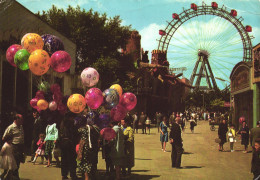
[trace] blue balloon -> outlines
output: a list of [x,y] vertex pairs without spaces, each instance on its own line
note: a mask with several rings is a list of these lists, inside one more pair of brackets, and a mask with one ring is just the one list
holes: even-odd
[[99,113],[95,111],[89,111],[86,116],[87,122],[88,125],[92,125],[97,123],[99,117]]
[[107,90],[103,91],[103,95],[104,99],[103,104],[106,109],[111,109],[115,107],[119,102],[120,97],[119,96],[118,92],[114,89],[105,89]]
[[51,36],[53,35],[50,34],[44,34],[40,37],[42,37],[44,44],[46,40],[46,39]]
[[100,129],[102,129],[109,126],[110,120],[110,115],[108,114],[101,114],[99,117],[98,122],[97,120],[96,124]]
[[85,117],[81,115],[82,116],[78,116],[74,118],[74,125],[78,128],[85,126],[87,124],[87,120],[86,117]]
[[54,52],[59,51],[63,51],[64,49],[64,45],[62,41],[57,37],[53,35],[49,35],[51,36],[47,36],[45,42],[44,40],[44,45],[43,49],[51,56]]

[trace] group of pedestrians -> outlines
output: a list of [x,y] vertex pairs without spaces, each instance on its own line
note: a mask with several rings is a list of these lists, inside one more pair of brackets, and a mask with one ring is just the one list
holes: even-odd
[[[42,158],[40,164],[45,164],[44,167],[49,168],[53,166],[52,155],[56,160],[56,167],[61,167],[61,175],[63,180],[68,179],[68,175],[74,180],[79,179],[76,172],[80,173],[85,180],[90,179],[96,179],[98,159],[98,153],[101,148],[105,155],[104,158],[106,162],[106,173],[109,177],[115,173],[115,179],[120,179],[122,175],[125,176],[130,176],[132,167],[134,167],[134,131],[131,125],[131,120],[127,119],[123,120],[120,122],[111,122],[110,127],[114,130],[116,134],[115,138],[105,142],[104,144],[105,139],[100,136],[100,128],[95,124],[86,122],[94,122],[87,120],[79,124],[74,124],[76,115],[70,112],[66,113],[58,125],[52,121],[47,121],[42,119],[38,112],[33,112],[34,121],[33,130],[33,137],[31,149],[32,151],[32,156],[30,162],[36,165],[38,156]],[[0,179],[10,179],[19,180],[19,172],[20,162],[25,163],[24,146],[23,117],[19,114],[14,115],[14,122],[5,131],[3,137],[3,141],[5,141],[0,154],[0,168],[4,169],[4,173],[1,174]],[[44,158],[47,161],[44,163]]]
[[225,119],[219,124],[218,134],[219,140],[219,151],[224,151],[223,145],[225,144],[223,143],[229,142],[230,144],[230,151],[233,152],[234,152],[234,144],[237,140],[236,139],[238,134],[242,135],[241,136],[241,143],[244,147],[244,149],[243,153],[247,153],[248,152],[249,138],[249,129],[245,121],[242,122],[242,125],[239,131],[237,133],[233,124],[230,124],[229,127]]
[[137,113],[134,113],[132,116],[133,121],[133,125],[132,126],[135,133],[139,133],[138,132],[139,127],[142,131],[142,134],[150,134],[150,130],[152,121],[151,120],[148,115],[147,115],[143,112],[142,111],[139,117],[138,117]]
[[257,179],[260,175],[260,121],[257,121],[257,125],[256,127],[249,130],[249,129],[245,121],[242,122],[242,125],[238,132],[236,132],[234,124],[230,124],[228,128],[228,126],[226,120],[222,120],[222,121],[219,126],[218,132],[219,140],[220,138],[219,147],[219,151],[224,151],[223,145],[228,141],[230,144],[230,152],[234,152],[234,144],[237,140],[236,139],[238,134],[242,135],[241,136],[241,143],[244,147],[244,149],[243,153],[248,153],[248,151],[249,141],[252,148],[253,155],[252,156],[251,171],[254,175],[254,179]]
[[[170,143],[172,146],[171,159],[173,168],[182,168],[181,165],[181,158],[184,151],[183,148],[182,132],[181,123],[182,121],[177,117],[176,117],[173,122],[172,120],[170,126],[167,124],[168,120],[167,116],[163,116],[162,121],[159,126],[160,138],[161,143],[163,152],[166,152],[166,144],[168,141],[169,138]],[[168,135],[168,128],[170,128],[170,132]]]

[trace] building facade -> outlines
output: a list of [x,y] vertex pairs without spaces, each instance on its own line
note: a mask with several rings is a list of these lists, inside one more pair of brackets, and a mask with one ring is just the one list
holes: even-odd
[[[26,111],[31,108],[29,102],[35,95],[35,93],[38,89],[38,85],[43,79],[51,84],[58,83],[61,87],[62,91],[64,95],[70,95],[75,87],[81,86],[78,80],[78,75],[75,75],[76,46],[73,42],[41,20],[35,15],[16,1],[13,1],[5,7],[0,12],[0,82],[0,111],[3,115],[6,111],[11,111],[13,107],[20,109],[20,111]],[[55,72],[50,68],[46,74],[40,77],[32,74],[30,70],[23,71],[10,65],[7,61],[5,56],[7,48],[13,44],[20,44],[22,37],[27,33],[36,33],[40,35],[47,34],[51,34],[60,38],[64,44],[65,50],[70,54],[72,61],[71,69],[66,72],[62,73]]]
[[260,64],[260,44],[259,44],[253,48],[253,62],[240,62],[236,64],[232,71],[230,76],[231,82],[231,101],[232,123],[239,127],[240,126],[239,121],[240,117],[244,117],[250,129],[251,128],[256,126],[256,122],[260,120]]

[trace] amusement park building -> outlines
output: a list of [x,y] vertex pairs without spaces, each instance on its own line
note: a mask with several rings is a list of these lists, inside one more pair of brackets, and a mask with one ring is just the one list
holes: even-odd
[[133,62],[135,62],[141,59],[143,61],[139,63],[138,72],[135,78],[136,80],[137,88],[135,93],[137,96],[138,101],[137,105],[135,109],[138,113],[145,112],[151,117],[155,114],[156,111],[165,113],[166,114],[173,112],[180,112],[185,110],[184,101],[185,97],[189,92],[190,86],[186,79],[180,79],[173,75],[169,74],[168,68],[169,64],[166,57],[166,51],[164,52],[157,50],[152,50],[152,59],[150,64],[148,60],[144,60],[144,56],[145,55],[141,56],[142,52],[141,47],[141,37],[137,31],[133,31],[127,45],[125,49],[123,49],[123,53],[132,54]]
[[247,62],[242,61],[235,65],[232,71],[230,76],[231,82],[231,102],[232,118],[232,122],[239,128],[239,121],[244,119],[248,124],[250,128],[254,127],[256,126],[256,122],[260,120],[260,44],[259,44],[253,48],[253,61]]
[[[34,97],[37,90],[38,90],[37,86],[42,79],[43,78],[50,84],[58,83],[59,84],[64,95],[70,95],[75,87],[79,86],[77,79],[78,78],[75,74],[76,44],[39,19],[36,15],[31,12],[16,1],[9,1],[12,3],[5,6],[7,7],[1,7],[0,16],[0,89],[0,112],[4,114],[7,111],[11,111],[15,107],[25,112],[32,107],[30,107],[30,100]],[[22,37],[27,33],[31,33],[44,34],[51,34],[60,38],[64,44],[65,50],[70,54],[72,61],[71,69],[64,73],[57,73],[50,69],[43,77],[40,77],[33,75],[30,70],[24,71],[10,65],[5,56],[7,48],[13,44],[20,44]],[[1,6],[6,5],[3,2]]]

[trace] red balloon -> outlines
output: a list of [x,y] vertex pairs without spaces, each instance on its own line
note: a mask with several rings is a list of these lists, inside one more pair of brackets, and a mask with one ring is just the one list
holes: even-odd
[[58,105],[58,111],[61,113],[59,114],[64,114],[62,115],[66,114],[67,110],[67,106],[61,103],[61,104]]
[[120,101],[119,103],[123,106],[129,111],[133,109],[136,105],[137,103],[137,99],[135,95],[132,93],[128,92],[126,93],[125,93],[121,96]]
[[96,88],[92,88],[88,90],[85,95],[86,104],[90,107],[88,108],[95,109],[96,109],[100,107],[100,106],[103,102],[103,98],[102,91],[100,89]]
[[101,135],[104,139],[109,141],[115,138],[116,136],[116,132],[111,128],[107,127],[107,128],[102,129],[100,132]]
[[22,46],[17,44],[13,44],[15,45],[12,45],[7,49],[6,54],[6,58],[7,60],[12,66],[17,67],[15,63],[14,62],[14,57],[17,51],[23,48],[22,47]]
[[36,92],[36,96],[35,97],[39,99],[44,99],[44,91],[39,90]]
[[55,71],[59,72],[63,72],[67,71],[70,68],[71,64],[71,58],[69,54],[65,51],[56,51],[53,55],[52,53],[51,60],[51,66]]
[[120,104],[117,105],[117,106],[112,109],[111,108],[110,116],[113,121],[121,121],[125,117],[127,113],[127,109],[123,106]]
[[38,109],[37,103],[39,99],[38,98],[34,98],[30,100],[30,104],[32,108],[37,109]]
[[245,116],[244,118],[243,116],[239,118],[239,122],[241,125],[244,120],[245,122]]
[[53,93],[57,93],[61,92],[60,86],[57,84],[52,84],[50,88],[51,92]]
[[60,93],[54,93],[53,96],[53,100],[57,102],[58,103],[60,103],[62,101],[63,95]]

